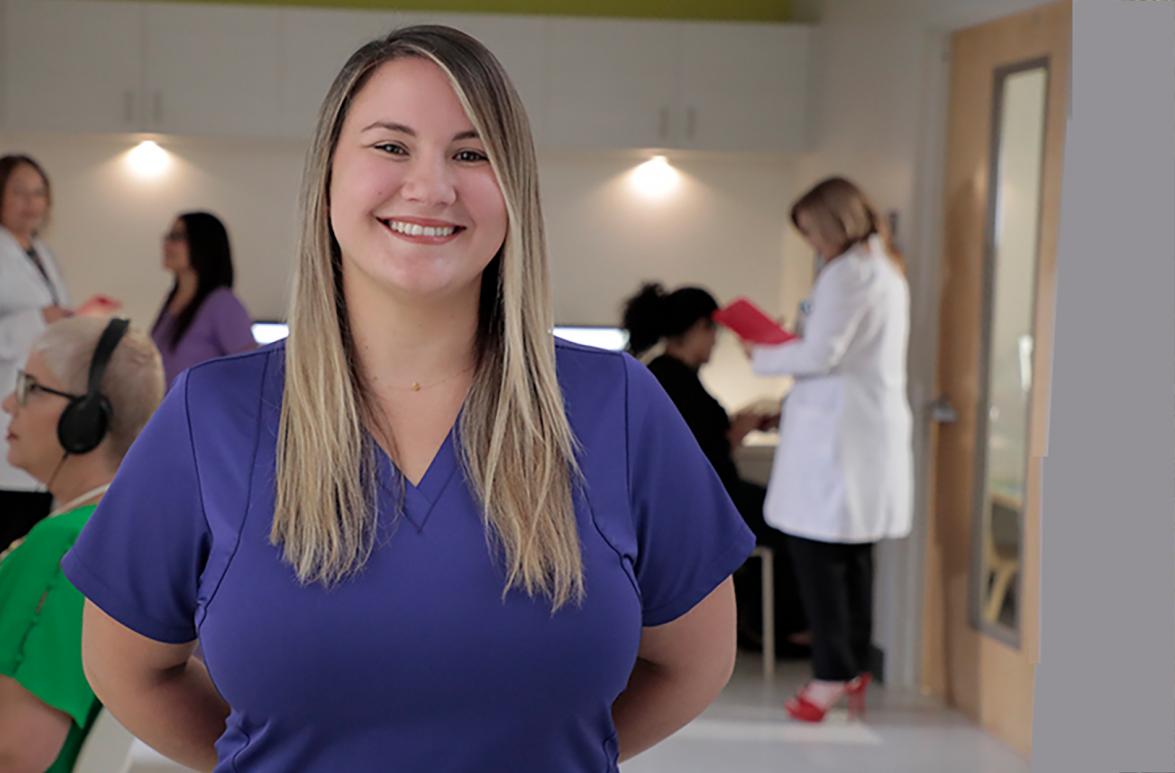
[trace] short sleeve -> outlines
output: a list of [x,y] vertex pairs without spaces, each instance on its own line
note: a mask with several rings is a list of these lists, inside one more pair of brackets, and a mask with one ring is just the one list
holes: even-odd
[[188,372],[182,373],[125,457],[111,486],[61,566],[67,576],[84,596],[120,623],[153,640],[170,643],[185,643],[196,639],[195,615],[198,603],[199,580],[208,556],[211,535],[204,514],[188,409]]
[[84,675],[81,658],[81,627],[83,598],[61,573],[58,564],[65,547],[55,534],[46,538],[32,538],[11,555],[0,575],[0,606],[3,610],[3,618],[0,622],[0,673],[12,679],[47,705],[65,713],[80,727],[85,727],[96,699]]
[[219,296],[216,307],[211,310],[216,340],[224,355],[229,355],[244,352],[256,347],[256,342],[252,333],[252,321],[247,311],[242,304],[230,290],[225,289]]
[[47,588],[41,600],[40,610],[28,633],[24,646],[23,658],[12,677],[27,690],[48,705],[69,715],[79,727],[85,727],[96,698],[84,674],[81,656],[81,632],[83,596],[57,571],[54,584]]
[[634,570],[642,599],[642,620],[645,627],[666,624],[687,612],[741,566],[754,548],[755,540],[676,407],[647,368],[626,355],[627,403],[626,414],[629,490],[638,544]]

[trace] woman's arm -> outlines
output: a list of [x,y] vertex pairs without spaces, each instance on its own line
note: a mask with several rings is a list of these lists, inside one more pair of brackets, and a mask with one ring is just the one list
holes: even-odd
[[215,300],[216,307],[211,315],[215,335],[222,352],[227,355],[249,351],[258,347],[252,333],[252,319],[243,305],[231,290],[225,289],[218,291]]
[[12,678],[0,674],[0,773],[42,773],[49,768],[60,753],[68,734],[72,721],[68,715],[47,705]]
[[735,598],[730,577],[684,615],[666,624],[643,629],[637,661],[626,688],[613,705],[613,718],[618,734],[621,762],[627,760],[660,742],[698,716],[717,696],[729,680],[734,666],[736,651]]
[[803,337],[784,344],[773,346],[754,346],[751,350],[751,361],[754,372],[762,376],[814,376],[826,374],[839,363],[856,332],[866,308],[868,281],[861,270],[845,258],[839,258],[824,269],[825,274],[819,278],[812,299],[812,313],[806,322]]
[[164,755],[195,770],[211,771],[216,765],[215,742],[224,731],[229,708],[214,686],[204,665],[192,656],[196,643],[166,644],[143,636],[121,624],[87,600],[83,618],[82,653],[87,678],[99,699],[130,732]]

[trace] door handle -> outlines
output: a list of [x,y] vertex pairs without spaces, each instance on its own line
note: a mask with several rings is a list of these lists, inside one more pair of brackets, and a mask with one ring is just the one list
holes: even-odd
[[958,419],[958,413],[951,404],[948,397],[945,395],[941,395],[929,404],[931,421],[941,424],[954,424]]

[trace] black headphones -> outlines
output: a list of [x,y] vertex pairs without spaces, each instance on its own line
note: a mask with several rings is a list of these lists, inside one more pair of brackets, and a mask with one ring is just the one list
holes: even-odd
[[60,444],[67,453],[76,455],[88,453],[98,446],[106,435],[113,413],[108,399],[99,391],[102,378],[116,347],[127,331],[129,320],[115,317],[108,324],[97,343],[91,361],[86,395],[71,398],[60,418],[57,427],[57,436]]

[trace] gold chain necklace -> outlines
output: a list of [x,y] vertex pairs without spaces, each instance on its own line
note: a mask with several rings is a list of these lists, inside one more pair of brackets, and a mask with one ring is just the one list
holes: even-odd
[[406,389],[413,392],[419,392],[426,389],[440,385],[452,380],[474,369],[475,366],[470,366],[466,368],[438,381],[427,384],[423,384],[417,381],[413,381],[408,387],[404,387],[392,385],[392,388],[402,390]]

